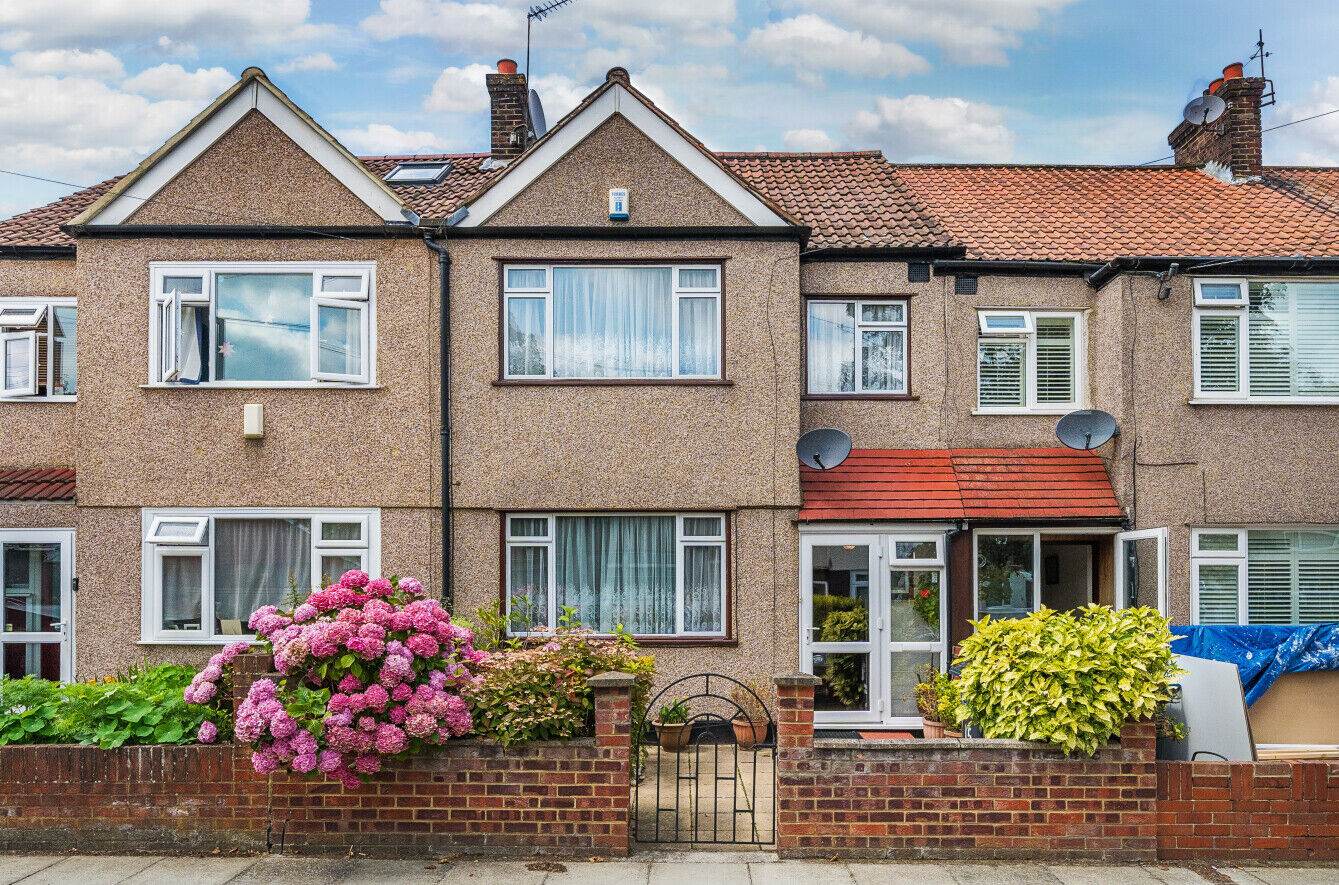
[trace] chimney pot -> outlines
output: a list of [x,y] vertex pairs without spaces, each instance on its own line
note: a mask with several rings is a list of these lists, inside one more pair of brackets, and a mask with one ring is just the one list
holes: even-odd
[[504,74],[517,74],[517,61],[505,58],[497,61],[497,72]]
[[1226,80],[1222,77],[1220,77],[1211,82],[1207,90],[1208,94],[1215,94]]
[[1224,68],[1224,75],[1210,84],[1208,92],[1216,95],[1226,103],[1226,110],[1218,120],[1208,125],[1199,125],[1186,121],[1179,123],[1168,137],[1177,164],[1201,167],[1211,163],[1230,170],[1233,179],[1240,180],[1260,175],[1262,171],[1262,135],[1260,103],[1266,81],[1259,77],[1244,77],[1242,63],[1235,63]]
[[1244,77],[1244,63],[1240,62],[1236,62],[1230,64],[1223,69],[1223,80],[1239,79]]

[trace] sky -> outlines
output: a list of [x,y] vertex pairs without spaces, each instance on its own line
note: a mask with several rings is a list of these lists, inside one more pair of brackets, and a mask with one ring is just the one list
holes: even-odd
[[[530,73],[552,122],[601,82],[614,64],[629,69],[633,83],[714,150],[808,150],[879,149],[894,161],[1144,163],[1167,155],[1166,138],[1185,105],[1229,62],[1247,60],[1263,27],[1278,101],[1263,112],[1266,128],[1339,107],[1339,56],[1333,49],[1339,6],[1329,0],[1157,0],[661,0],[574,0],[534,25]],[[0,169],[58,180],[62,185],[0,173],[0,218],[132,169],[237,79],[246,66],[255,65],[350,149],[359,154],[487,151],[488,101],[482,79],[500,57],[524,61],[527,0],[98,0],[0,0]],[[1265,163],[1339,164],[1339,114],[1265,133]]]

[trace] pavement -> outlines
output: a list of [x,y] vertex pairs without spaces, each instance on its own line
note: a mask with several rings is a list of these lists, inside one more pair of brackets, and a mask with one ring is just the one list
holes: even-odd
[[375,885],[484,885],[497,882],[507,885],[793,885],[1031,885],[1205,885],[1339,885],[1339,866],[1279,866],[1067,865],[1032,863],[950,863],[779,861],[774,854],[762,852],[661,852],[637,856],[629,861],[596,862],[546,858],[520,860],[452,859],[441,861],[340,858],[113,855],[0,855],[0,885],[120,885]]

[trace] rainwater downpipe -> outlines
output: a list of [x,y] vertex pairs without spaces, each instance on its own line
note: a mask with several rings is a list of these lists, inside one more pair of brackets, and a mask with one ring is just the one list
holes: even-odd
[[439,371],[441,447],[441,491],[440,502],[442,525],[442,605],[450,612],[454,608],[453,563],[452,473],[451,464],[451,337],[449,276],[451,263],[447,247],[425,234],[424,244],[437,254],[439,267]]

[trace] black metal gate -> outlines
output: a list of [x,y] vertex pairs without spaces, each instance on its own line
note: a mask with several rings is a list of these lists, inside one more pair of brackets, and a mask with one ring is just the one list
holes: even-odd
[[[675,680],[652,699],[641,721],[632,723],[636,754],[632,827],[635,841],[647,843],[680,843],[769,845],[775,841],[776,790],[775,785],[776,726],[770,712],[755,691],[740,681],[722,674],[702,673]],[[661,723],[659,713],[681,702],[688,710],[683,722]]]

